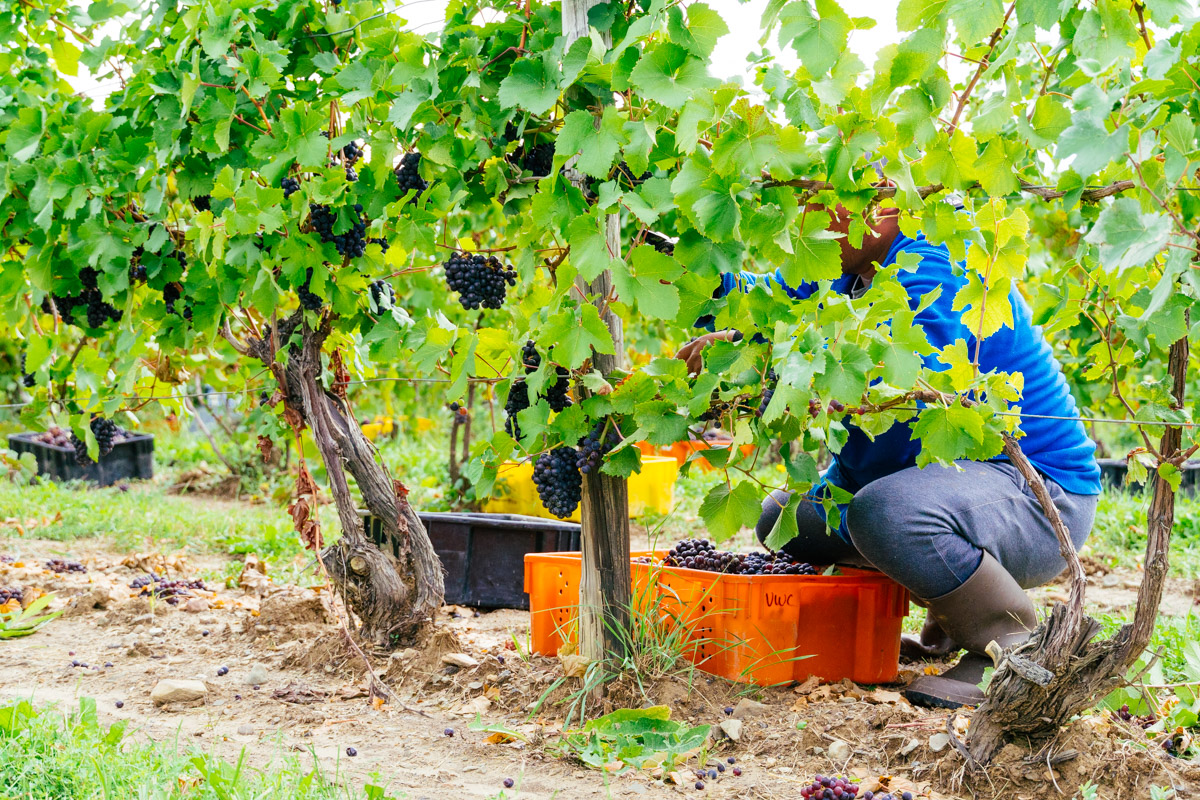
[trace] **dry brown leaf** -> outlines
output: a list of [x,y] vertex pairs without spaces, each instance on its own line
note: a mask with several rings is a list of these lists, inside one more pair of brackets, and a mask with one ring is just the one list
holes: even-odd
[[262,435],[257,436],[257,447],[261,455],[263,463],[269,463],[274,455],[274,444],[270,438]]
[[485,742],[496,745],[506,744],[515,740],[515,737],[502,731],[495,731],[485,739]]
[[816,676],[809,676],[807,679],[793,689],[794,693],[801,695],[810,693],[816,689],[820,684],[820,678]]
[[879,704],[899,704],[904,698],[899,692],[895,691],[881,689],[877,689],[864,695],[864,699],[868,702]]

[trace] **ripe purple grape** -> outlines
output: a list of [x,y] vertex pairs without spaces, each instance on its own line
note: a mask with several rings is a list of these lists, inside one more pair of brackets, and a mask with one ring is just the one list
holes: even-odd
[[621,434],[615,422],[610,423],[607,419],[601,419],[594,425],[592,429],[580,442],[578,446],[577,467],[582,475],[586,475],[598,470],[605,455],[621,442]]
[[[861,789],[858,785],[843,777],[832,777],[816,775],[810,784],[802,788],[800,794],[806,800],[853,800]],[[875,796],[877,800],[900,800],[899,795],[886,794]],[[872,792],[866,792],[863,796],[863,800],[871,800]],[[735,769],[735,776],[739,772]]]
[[[395,291],[391,284],[385,279],[379,279],[369,284],[369,295],[373,309],[379,311],[390,309],[395,305]],[[386,241],[382,246],[386,249]]]
[[357,750],[352,746],[347,747],[345,752],[348,757],[355,757],[357,754]]
[[124,707],[124,702],[120,700],[116,700],[114,704],[117,709],[120,709]]
[[229,668],[225,666],[220,666],[216,672],[217,676],[220,677],[225,675],[229,673]]
[[511,778],[506,778],[502,781],[505,788],[513,788],[515,781]]
[[544,177],[550,175],[553,168],[553,162],[555,154],[555,143],[542,143],[534,146],[525,154],[522,165],[525,170],[531,172],[534,177]]
[[516,272],[510,265],[505,266],[493,255],[463,252],[454,254],[443,264],[448,287],[459,295],[459,300],[463,308],[470,310],[481,308],[497,309],[501,307],[506,297],[507,287],[516,283]]
[[449,737],[454,737],[454,730],[451,728],[445,728],[443,732],[444,736]]
[[[815,575],[816,571],[810,564],[796,561],[782,553],[736,553],[718,550],[707,540],[688,539],[678,543],[668,553],[662,562],[666,566],[688,568],[729,574],[752,575]],[[726,713],[732,713],[731,707]]]
[[367,221],[362,217],[363,207],[360,203],[353,206],[352,217],[354,221],[348,230],[337,234],[334,229],[340,214],[323,205],[310,204],[310,220],[313,228],[318,234],[323,243],[334,243],[338,254],[350,258],[356,258],[365,254]]
[[418,152],[406,153],[402,158],[401,163],[394,169],[394,176],[402,193],[406,193],[410,190],[416,190],[409,202],[415,202],[420,195],[428,188],[428,183],[420,176],[419,167],[422,155]]
[[534,462],[534,470],[533,479],[543,506],[551,513],[560,518],[569,517],[576,509],[581,499],[582,485],[582,477],[576,464],[576,454],[573,448],[559,447],[546,453],[542,453]]
[[45,568],[58,574],[69,573],[87,573],[87,568],[78,561],[67,561],[61,558],[56,557],[49,560],[44,563]]

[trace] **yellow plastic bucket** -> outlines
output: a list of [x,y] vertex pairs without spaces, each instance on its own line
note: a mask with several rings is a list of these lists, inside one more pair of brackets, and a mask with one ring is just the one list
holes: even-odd
[[[673,507],[674,489],[678,476],[678,464],[674,457],[641,455],[641,471],[630,476],[628,482],[629,508],[631,518],[638,518],[648,513],[667,514]],[[532,461],[519,462],[505,462],[499,469],[494,497],[485,504],[484,510],[489,513],[520,514],[557,519],[542,506],[534,483]],[[567,520],[579,522],[581,518],[578,508]]]

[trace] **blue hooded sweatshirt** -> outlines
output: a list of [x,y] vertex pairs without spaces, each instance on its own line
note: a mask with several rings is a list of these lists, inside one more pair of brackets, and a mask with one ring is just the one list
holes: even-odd
[[[999,371],[1024,374],[1024,386],[1021,401],[1022,450],[1037,469],[1070,493],[1091,496],[1100,493],[1100,473],[1094,457],[1095,446],[1078,420],[1078,410],[1057,362],[1039,327],[1033,324],[1029,307],[1014,285],[1009,294],[1013,312],[1013,328],[1003,327],[983,341],[979,356],[980,372]],[[954,297],[967,280],[962,268],[957,275],[946,247],[931,244],[920,234],[914,239],[899,233],[881,266],[891,266],[902,252],[921,256],[916,270],[897,270],[896,278],[907,292],[912,310],[917,308],[923,296],[941,286],[941,295],[915,317],[914,323],[922,325],[930,345],[939,349],[965,339],[968,353],[975,353],[976,339],[953,308]],[[823,480],[853,493],[874,480],[915,465],[921,442],[911,439],[911,423],[897,423],[873,440],[850,423],[848,441],[834,459]],[[777,285],[794,299],[806,299],[817,290],[816,282],[787,287],[778,269],[774,274],[724,273],[720,297],[739,287],[743,292],[759,285],[769,288]],[[833,283],[834,290],[847,295],[857,283],[857,275],[844,275]],[[925,366],[936,371],[948,368],[933,355],[924,358]],[[820,487],[814,487],[814,494],[820,497]]]

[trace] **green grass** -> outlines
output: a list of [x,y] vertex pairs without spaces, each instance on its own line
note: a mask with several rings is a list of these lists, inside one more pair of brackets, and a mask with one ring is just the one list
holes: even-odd
[[[256,505],[218,501],[208,498],[171,495],[161,486],[151,483],[132,483],[126,492],[113,487],[100,489],[83,485],[46,483],[23,487],[0,479],[0,508],[23,520],[33,520],[35,524],[26,528],[26,537],[61,541],[67,554],[73,541],[98,538],[117,552],[158,551],[206,555],[256,553],[280,569],[291,567],[298,570],[311,557],[304,553],[285,509],[271,504]],[[319,513],[327,538],[336,538],[338,528],[333,507],[322,507]],[[5,549],[10,551],[19,541],[14,527],[0,528],[0,542],[13,539]]]
[[[1086,545],[1089,551],[1114,566],[1137,568],[1144,558],[1146,542],[1146,522],[1149,494],[1105,491],[1100,497],[1092,533]],[[1192,578],[1200,569],[1200,501],[1187,496],[1177,496],[1170,556],[1171,575]]]
[[141,800],[324,800],[394,800],[382,787],[369,784],[360,790],[349,788],[338,774],[322,774],[315,758],[282,752],[262,768],[251,768],[242,758],[234,764],[198,751],[187,751],[178,743],[135,742],[122,723],[106,726],[99,721],[94,702],[84,698],[79,710],[64,715],[51,707],[36,709],[24,702],[0,707],[0,800],[108,800],[112,798],[137,798]]

